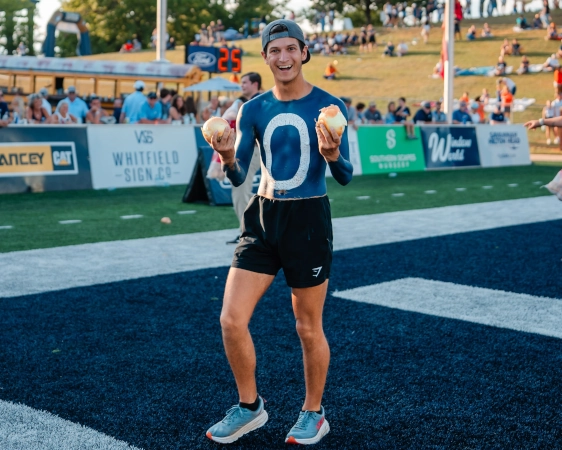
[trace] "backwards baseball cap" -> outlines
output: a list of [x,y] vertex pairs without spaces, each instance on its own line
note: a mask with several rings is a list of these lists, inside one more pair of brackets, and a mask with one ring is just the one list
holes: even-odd
[[141,80],[136,80],[134,84],[134,89],[136,90],[140,90],[145,88],[145,83]]
[[67,92],[70,93],[76,93],[76,89],[74,85],[73,87],[72,85],[68,87]]
[[[288,37],[294,38],[301,42],[304,46],[306,44],[303,32],[299,26],[293,21],[284,19],[280,19],[269,23],[264,29],[262,33],[262,50],[264,51],[269,43],[273,40]],[[307,48],[307,55],[305,59],[302,63],[305,64],[310,60],[311,56],[309,51]]]
[[150,99],[157,99],[157,94],[155,92],[151,92],[149,93],[148,93],[147,97]]

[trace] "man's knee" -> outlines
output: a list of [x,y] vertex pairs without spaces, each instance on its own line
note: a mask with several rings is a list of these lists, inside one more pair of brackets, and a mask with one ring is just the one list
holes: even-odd
[[321,324],[315,324],[311,322],[301,320],[297,320],[296,325],[296,329],[300,339],[304,342],[314,341],[320,338],[323,338],[324,336],[323,330]]
[[220,322],[223,333],[230,335],[240,334],[247,331],[248,327],[247,321],[241,319],[231,314],[227,313],[222,313],[220,317]]

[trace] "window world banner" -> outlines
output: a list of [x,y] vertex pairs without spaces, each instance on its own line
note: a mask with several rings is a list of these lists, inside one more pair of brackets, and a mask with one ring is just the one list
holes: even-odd
[[483,167],[493,167],[519,165],[527,165],[531,164],[529,147],[527,131],[523,125],[479,125],[476,128],[481,163]]
[[92,181],[94,189],[106,189],[127,187],[158,186],[185,184],[189,181],[197,159],[197,151],[193,126],[157,125],[107,125],[88,128],[88,135],[92,172]]
[[480,166],[480,160],[476,136],[475,127],[462,126],[443,126],[437,127],[427,126],[421,127],[422,142],[424,150],[427,169],[440,169],[462,167],[469,167]]
[[378,126],[360,126],[357,131],[362,170],[362,174],[370,174],[415,171],[421,171],[425,170],[425,166],[422,147],[419,137],[419,127],[414,128],[418,139],[407,139],[406,131],[404,126]]

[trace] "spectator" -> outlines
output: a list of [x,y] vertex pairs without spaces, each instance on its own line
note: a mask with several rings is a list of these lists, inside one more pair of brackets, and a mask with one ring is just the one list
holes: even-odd
[[543,9],[541,10],[540,17],[542,23],[545,28],[547,28],[550,24],[550,9],[549,0],[543,0]]
[[174,50],[176,47],[176,42],[174,37],[170,37],[166,45],[166,49],[169,50]]
[[133,46],[131,51],[136,52],[141,51],[142,49],[142,45],[138,39],[136,38],[134,38],[132,44]]
[[189,119],[189,123],[193,124],[197,123],[196,117],[197,118],[198,113],[194,98],[192,96],[188,96],[185,100],[186,107],[187,111],[187,115],[184,119],[184,123],[186,123],[186,117],[190,118]]
[[357,126],[366,123],[366,120],[364,116],[365,112],[366,105],[364,103],[360,102],[356,104],[357,117],[354,125],[357,130]]
[[398,122],[404,122],[408,120],[409,116],[411,116],[411,113],[409,108],[406,104],[406,100],[404,97],[400,97],[398,101],[399,106],[398,107],[395,112],[396,120]]
[[32,94],[29,98],[29,102],[27,110],[27,122],[30,124],[47,124],[51,123],[50,116],[46,110],[42,105],[41,97],[37,94]]
[[391,57],[395,56],[394,52],[395,48],[392,42],[393,41],[388,41],[385,47],[385,49],[383,55],[383,56],[387,56]]
[[476,27],[475,25],[471,25],[466,36],[467,40],[472,41],[476,39]]
[[122,45],[120,49],[120,53],[128,53],[132,51],[133,49],[133,43],[129,40]]
[[490,119],[490,124],[493,125],[500,125],[505,123],[505,119],[504,114],[503,114],[499,105],[497,105],[492,113],[491,112]]
[[213,117],[219,117],[222,115],[221,112],[218,97],[215,95],[211,97],[210,103],[207,107],[207,108]]
[[[460,26],[463,19],[463,15],[462,6],[459,0],[455,0],[454,7],[454,32],[455,40],[457,35],[458,35],[458,39],[461,40],[462,39],[461,34],[461,30]],[[492,0],[490,1],[494,1],[496,0]]]
[[485,106],[483,101],[482,100],[481,96],[477,96],[474,101],[477,102],[478,106],[477,111],[479,115],[480,119],[479,123],[485,123],[486,121]]
[[162,88],[160,91],[160,98],[159,102],[161,103],[162,109],[162,119],[165,120],[169,117],[169,112],[171,105],[172,96],[170,91],[166,88]]
[[511,111],[513,103],[513,95],[510,91],[507,85],[503,85],[500,92],[501,104],[502,110],[505,116],[506,120],[509,124]]
[[50,115],[52,112],[52,107],[48,100],[47,101],[48,93],[48,89],[44,87],[39,90],[39,94],[42,100],[42,105],[47,111]]
[[367,38],[368,44],[367,42],[368,47],[367,47],[369,52],[372,52],[374,46],[375,49],[377,47],[376,38],[376,34],[372,24],[367,25]]
[[551,72],[557,69],[560,65],[558,59],[555,54],[551,54],[551,56],[547,58],[547,59],[543,65],[543,71]]
[[481,123],[481,118],[479,112],[478,113],[479,103],[475,101],[471,103],[471,110],[470,114],[471,120],[473,124],[477,124]]
[[341,99],[345,105],[347,110],[348,123],[354,123],[357,117],[357,113],[356,108],[352,106],[352,100],[349,98],[345,97],[341,97]]
[[187,114],[187,107],[183,98],[177,94],[173,97],[169,111],[169,116],[173,122],[171,123],[178,122],[185,123],[184,118]]
[[423,101],[420,106],[422,107],[415,113],[413,120],[415,124],[424,123],[431,123],[433,119],[431,109],[431,103],[428,101]]
[[491,31],[491,29],[488,23],[484,23],[481,33],[481,37],[484,38],[489,38],[493,37],[493,35]]
[[447,117],[445,113],[441,110],[442,106],[442,103],[443,102],[439,101],[435,103],[435,109],[432,113],[432,122],[437,124],[440,123],[447,123]]
[[378,124],[383,123],[381,114],[377,109],[376,103],[374,102],[370,102],[369,104],[369,108],[364,112],[363,116],[366,123],[371,124]]
[[459,101],[464,101],[468,104],[470,99],[469,98],[469,92],[467,91],[465,91],[460,98]]
[[502,83],[508,88],[509,92],[514,96],[517,90],[515,82],[509,78],[507,77],[503,77],[501,80]]
[[25,56],[27,53],[27,48],[23,42],[20,42],[17,48],[17,52],[18,56]]
[[[556,97],[551,103],[552,108],[555,115],[554,117],[557,117],[562,116],[562,93],[557,93]],[[561,130],[560,126],[559,128],[558,126],[556,136],[554,140],[554,144],[559,144],[560,142],[559,134]]]
[[497,0],[489,0],[488,7],[488,17],[491,17],[493,14],[494,9],[499,16],[499,12],[497,6]]
[[118,124],[120,123],[122,109],[122,105],[123,103],[121,98],[115,98],[113,106],[113,114],[112,114],[115,119],[115,123]]
[[[556,112],[554,107],[552,106],[552,102],[549,100],[547,100],[542,112],[542,116],[543,120],[552,118],[560,116],[560,111]],[[545,126],[546,141],[547,145],[551,145],[551,134],[556,137],[558,133],[556,127]]]
[[218,19],[216,23],[216,28],[215,26],[216,32],[216,40],[220,42],[223,37],[223,35],[225,27],[224,26],[221,19]]
[[0,90],[0,119],[5,120],[9,117],[9,110],[8,105],[4,100],[4,94],[2,90]]
[[554,71],[554,78],[553,85],[555,89],[555,95],[562,91],[562,69],[561,67],[557,67]]
[[200,39],[199,38],[200,45],[205,46],[209,45],[209,39],[207,27],[205,23],[204,22],[201,26],[199,31]]
[[402,41],[401,41],[397,48],[397,56],[400,57],[401,57],[407,54],[408,52],[408,46]]
[[396,109],[395,102],[392,101],[388,103],[387,112],[384,117],[384,123],[387,124],[393,124],[397,122],[396,116],[395,115]]
[[336,78],[336,74],[338,74],[339,73],[336,67],[338,63],[338,61],[334,60],[334,61],[327,64],[324,75],[324,78],[328,80],[335,80]]
[[530,64],[528,58],[524,55],[523,57],[522,55],[520,66],[517,71],[517,74],[521,75],[524,74],[528,74],[529,72],[529,68]]
[[517,27],[518,26],[521,30],[525,30],[531,28],[531,27],[527,22],[525,18],[521,13],[516,20]]
[[166,123],[166,121],[162,120],[162,104],[158,100],[157,94],[154,92],[150,92],[147,96],[147,101],[143,105],[139,117],[139,123],[144,124],[151,124]]
[[498,61],[494,70],[494,75],[497,76],[502,76],[506,74],[506,69],[507,65],[504,60],[504,56],[499,56]]
[[78,123],[83,123],[83,122],[88,111],[89,110],[86,102],[77,96],[76,88],[73,86],[69,86],[67,92],[67,97],[59,102],[56,109],[59,110],[62,103],[68,103],[69,107],[69,113],[78,119]]
[[99,97],[93,96],[90,101],[90,109],[86,116],[86,123],[97,124],[103,124],[103,118],[108,116],[107,112],[101,107],[101,101]]
[[78,123],[78,119],[73,115],[69,113],[69,103],[62,102],[58,108],[52,116],[50,123],[63,125],[70,124],[74,124]]
[[460,102],[459,103],[459,109],[455,110],[452,115],[452,118],[453,124],[463,124],[472,123],[472,120],[470,114],[468,113],[467,106],[466,102],[462,101]]
[[510,55],[512,54],[512,49],[508,39],[506,37],[503,42],[500,48],[500,54],[501,56]]
[[554,22],[553,22],[548,25],[547,32],[547,34],[545,38],[545,40],[557,40],[557,41],[562,39],[562,37],[558,34],[556,26]]
[[147,101],[143,91],[145,87],[145,83],[138,79],[134,84],[135,92],[127,96],[124,101],[119,123],[135,123],[139,121],[142,108]]
[[482,93],[480,96],[480,101],[485,105],[487,105],[489,101],[490,97],[488,90],[485,88],[482,89]]
[[540,16],[539,14],[535,14],[532,26],[533,29],[542,29],[543,27],[543,23],[540,18]]
[[25,105],[22,96],[17,96],[12,99],[11,105],[12,115],[10,121],[13,124],[23,124],[27,122]]
[[421,35],[425,45],[426,43],[427,45],[429,37],[431,28],[429,21],[430,20],[426,20],[424,24],[422,25],[421,34]]
[[368,41],[366,28],[362,27],[360,30],[360,38],[359,36],[360,43],[359,52],[362,53],[367,52],[368,47],[367,45]]

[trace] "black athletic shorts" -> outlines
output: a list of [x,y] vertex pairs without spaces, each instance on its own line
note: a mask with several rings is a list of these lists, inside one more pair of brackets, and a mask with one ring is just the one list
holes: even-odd
[[332,260],[333,246],[333,239],[330,206],[327,196],[293,200],[274,200],[255,195],[250,201],[244,213],[240,241],[235,250],[232,267],[243,269],[254,272],[275,275],[282,268],[289,286],[293,288],[305,288],[319,285],[329,278]]

